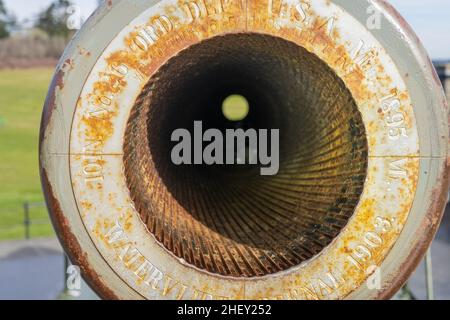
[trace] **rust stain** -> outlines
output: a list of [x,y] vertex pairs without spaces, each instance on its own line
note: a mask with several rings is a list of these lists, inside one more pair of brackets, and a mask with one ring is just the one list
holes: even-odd
[[48,178],[45,168],[41,168],[41,179],[47,205],[51,214],[51,219],[59,239],[63,245],[72,262],[80,267],[82,274],[98,295],[106,299],[119,300],[119,299],[116,295],[99,276],[94,269],[91,268],[87,258],[87,255],[78,242],[77,238],[72,232],[69,224],[64,214],[61,209],[58,199],[54,196],[53,189]]
[[[215,35],[245,31],[245,21],[237,21],[231,24],[232,19],[242,15],[245,6],[239,1],[231,1],[225,6],[222,14],[218,18],[203,14],[191,24],[182,23],[178,17],[171,14],[176,9],[172,6],[168,6],[163,9],[168,16],[157,15],[148,20],[146,27],[154,26],[156,21],[170,21],[170,24],[166,23],[158,34],[158,40],[145,50],[141,50],[136,43],[136,38],[140,35],[138,30],[132,32],[126,37],[124,43],[127,50],[118,50],[105,59],[110,69],[122,66],[135,71],[143,77],[148,78],[155,73],[157,69],[177,53],[193,44],[210,37],[211,33],[208,26],[215,24],[222,26],[223,30],[213,31]],[[327,19],[319,16],[309,7],[307,13],[312,21],[299,31],[285,26],[275,28],[271,22],[273,18],[268,16],[267,11],[268,1],[252,1],[247,3],[247,10],[251,15],[248,22],[247,30],[275,35],[292,41],[304,47],[311,52],[317,54],[331,66],[345,82],[357,102],[368,100],[381,94],[370,91],[366,85],[364,73],[360,66],[352,59],[351,54],[343,45],[336,45],[340,35],[337,29],[333,29],[331,35],[327,33]],[[86,116],[82,120],[87,127],[86,136],[92,138],[102,137],[103,141],[107,141],[113,134],[112,120],[117,114],[117,105],[107,115],[101,118]],[[101,97],[112,97],[124,90],[127,84],[123,77],[112,72],[107,75],[98,74],[103,79],[94,84],[94,91],[91,96],[97,99]],[[369,68],[373,65],[380,65],[374,56],[374,61],[369,63],[364,67]],[[294,12],[290,18],[292,22],[300,17]],[[390,79],[382,79],[380,74],[379,81],[386,81],[386,88]],[[179,1],[178,6],[183,7],[187,2]],[[160,20],[165,17],[169,20]],[[212,7],[207,7],[210,11]],[[99,101],[95,102],[100,105]]]
[[87,201],[83,201],[82,200],[81,205],[85,210],[91,210],[93,208],[93,204],[91,202]]
[[49,89],[49,93],[44,104],[43,112],[41,120],[40,131],[40,142],[41,147],[44,140],[47,127],[56,108],[56,95],[58,91],[64,89],[64,81],[63,81],[65,73],[60,68],[54,76]]
[[376,297],[376,299],[389,299],[397,293],[410,276],[418,267],[435,236],[443,214],[448,198],[448,190],[450,186],[450,167],[447,165],[443,170],[444,176],[440,179],[440,183],[435,186],[432,191],[433,198],[432,196],[431,204],[427,212],[426,217],[428,217],[422,225],[418,234],[420,235],[417,240],[413,250],[405,261],[397,269],[394,276],[390,278],[388,283],[385,283],[385,287],[379,293]]

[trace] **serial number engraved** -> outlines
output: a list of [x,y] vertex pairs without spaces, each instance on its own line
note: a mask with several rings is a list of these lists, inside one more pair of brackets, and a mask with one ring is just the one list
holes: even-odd
[[361,242],[357,246],[352,249],[350,254],[347,255],[347,259],[358,269],[366,273],[367,267],[371,264],[369,263],[373,256],[374,250],[380,247],[383,243],[383,235],[392,229],[392,223],[387,219],[383,217],[377,216],[373,225],[374,229],[365,233]]
[[395,89],[392,93],[382,99],[382,105],[381,109],[384,116],[385,125],[387,126],[388,130],[388,136],[390,140],[396,141],[402,138],[408,138],[406,123],[406,117],[404,113],[400,110],[401,104],[400,100],[397,95],[397,91]]

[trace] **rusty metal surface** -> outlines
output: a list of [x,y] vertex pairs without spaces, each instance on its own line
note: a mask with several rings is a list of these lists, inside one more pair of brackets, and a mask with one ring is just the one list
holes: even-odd
[[[164,247],[190,264],[216,274],[238,277],[256,277],[283,271],[296,266],[313,257],[329,244],[346,224],[358,202],[366,176],[368,147],[361,116],[349,92],[333,72],[317,58],[298,46],[278,38],[254,34],[230,34],[205,41],[198,45],[185,50],[170,60],[153,76],[138,98],[130,116],[124,142],[124,163],[127,182],[133,202],[149,229]],[[170,161],[170,134],[177,128],[188,128],[202,114],[204,127],[228,127],[222,115],[208,112],[226,92],[221,92],[228,82],[249,83],[240,91],[252,101],[264,101],[258,105],[258,113],[248,119],[258,127],[283,128],[280,147],[282,155],[279,173],[274,177],[261,177],[258,171],[250,167],[224,171],[216,166],[176,167]],[[203,104],[192,98],[192,92],[202,92],[208,101]],[[216,79],[227,79],[214,85],[209,79],[212,73]],[[279,106],[298,106],[282,111]],[[208,87],[213,94],[209,95],[204,90]]]
[[[448,124],[445,98],[420,44],[403,20],[384,1],[362,1],[352,8],[341,1],[246,1],[242,0],[176,1],[142,1],[139,5],[125,0],[108,2],[93,16],[65,53],[50,90],[43,115],[40,154],[43,185],[53,220],[63,243],[95,290],[104,298],[191,299],[305,299],[387,298],[393,295],[414,269],[429,245],[441,217],[448,188]],[[197,181],[194,174],[183,182],[179,175],[163,176],[170,169],[158,167],[158,135],[146,133],[166,128],[157,121],[178,119],[163,109],[171,91],[164,79],[184,66],[194,65],[198,69],[180,71],[180,84],[205,65],[245,63],[245,58],[259,50],[252,60],[256,66],[247,73],[275,71],[273,92],[288,91],[289,84],[315,99],[316,103],[295,109],[277,124],[286,129],[293,123],[301,123],[305,131],[290,129],[286,145],[300,148],[286,159],[279,176],[272,180],[236,178],[236,186],[261,187],[257,194],[233,195],[219,179]],[[237,216],[240,210],[253,213],[236,225],[247,225],[257,230],[234,232],[218,229],[200,217],[210,214],[212,221],[225,212]],[[370,31],[358,18],[371,3],[384,15],[386,26],[380,31]],[[370,289],[365,283],[376,266],[381,268],[382,288]],[[403,52],[393,45],[397,33],[402,35]],[[333,194],[333,187],[354,187],[353,191]],[[302,147],[307,154],[319,154],[315,164],[301,153]],[[189,57],[190,50],[207,53],[196,60]],[[290,73],[276,64],[300,72],[288,81]],[[339,198],[350,202],[339,203],[338,210],[330,210]],[[294,137],[309,134],[310,144]],[[299,74],[306,74],[303,82],[294,86]],[[171,213],[179,219],[178,225],[166,217]],[[300,105],[301,98],[294,99],[285,105]],[[148,120],[146,108],[157,111]],[[289,221],[297,227],[298,233],[288,229]],[[306,111],[312,116],[306,119],[299,114]],[[268,60],[274,68],[263,69]],[[313,211],[311,224],[304,223]],[[205,198],[206,191],[219,190]],[[156,87],[158,95],[147,95]],[[329,102],[334,95],[340,97],[336,102]],[[224,192],[229,199],[219,201]],[[225,230],[234,224],[224,222]],[[423,87],[414,87],[423,79]],[[277,227],[283,230],[273,236]],[[400,55],[409,57],[401,62]],[[352,177],[359,177],[353,185]]]

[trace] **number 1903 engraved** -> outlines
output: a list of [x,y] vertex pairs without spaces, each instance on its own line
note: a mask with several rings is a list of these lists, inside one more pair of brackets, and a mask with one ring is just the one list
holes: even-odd
[[383,244],[383,235],[390,231],[392,228],[392,223],[387,219],[381,216],[377,216],[373,225],[373,229],[364,233],[362,241],[356,246],[352,249],[351,253],[348,254],[347,259],[356,267],[361,271],[366,272],[367,268],[371,265],[371,260],[373,256],[374,250],[380,248]]

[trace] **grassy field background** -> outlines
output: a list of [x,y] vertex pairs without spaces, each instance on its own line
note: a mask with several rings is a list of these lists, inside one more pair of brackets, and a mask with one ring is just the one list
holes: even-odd
[[[38,167],[38,142],[40,119],[43,105],[49,84],[53,73],[53,69],[47,68],[38,68],[36,69],[12,70],[0,70],[0,239],[19,239],[24,237],[24,214],[23,203],[27,201],[32,202],[43,202]],[[53,234],[53,230],[49,222],[46,207],[31,207],[30,212],[31,219],[37,224],[32,224],[30,229],[32,237],[48,236]]]

